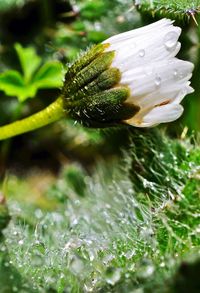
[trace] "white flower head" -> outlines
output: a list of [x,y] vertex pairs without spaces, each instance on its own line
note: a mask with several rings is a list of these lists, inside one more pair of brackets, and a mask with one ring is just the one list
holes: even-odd
[[106,52],[114,51],[115,53],[111,66],[120,70],[121,78],[117,86],[125,86],[129,88],[130,92],[129,96],[125,102],[131,104],[138,106],[139,111],[130,118],[124,120],[124,122],[138,127],[148,127],[167,122],[173,121],[180,117],[183,111],[183,107],[179,104],[185,96],[193,91],[189,80],[192,76],[193,64],[189,62],[181,60],[175,57],[179,51],[181,46],[178,40],[181,33],[181,28],[173,25],[173,21],[167,19],[163,19],[154,23],[138,29],[133,30],[111,37],[102,43],[107,45]]

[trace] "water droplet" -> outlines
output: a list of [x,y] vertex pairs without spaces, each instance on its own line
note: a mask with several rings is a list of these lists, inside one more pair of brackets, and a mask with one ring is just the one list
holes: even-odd
[[37,219],[41,219],[43,215],[42,211],[40,209],[36,209],[35,211],[35,215]]
[[150,76],[152,76],[153,72],[154,74],[155,67],[151,65],[146,65],[148,66],[144,66],[143,68],[145,75]]
[[95,250],[92,250],[91,247],[88,251],[90,261],[93,261],[96,257],[97,255]]
[[70,266],[70,270],[71,269],[73,273],[78,275],[79,274],[83,271],[84,267],[84,264],[81,258],[77,256],[74,255],[71,262]]
[[33,256],[32,254],[32,264],[36,267],[41,267],[44,263],[44,257],[43,259],[42,255],[38,254],[34,254]]
[[178,75],[178,71],[179,70],[175,69],[173,74],[175,79],[177,79]]
[[175,48],[177,43],[178,35],[176,32],[172,31],[170,32],[169,32],[165,35],[164,40],[164,44],[167,50],[169,51],[173,51]]
[[179,70],[179,71],[176,69],[175,69],[173,74],[175,79],[179,79],[180,80],[187,76],[187,74],[188,74],[190,73],[183,72]]
[[80,200],[75,200],[74,203],[76,206],[80,206]]
[[135,254],[135,250],[131,250],[127,252],[126,251],[125,256],[127,259],[131,259]]
[[165,267],[165,262],[161,262],[160,265],[160,267]]
[[95,25],[95,30],[98,31],[102,30],[101,29],[101,23],[99,22],[95,22],[94,27]]
[[121,275],[121,271],[118,267],[118,269],[111,268],[108,268],[106,272],[106,281],[108,284],[115,285],[120,279]]
[[36,240],[34,244],[32,246],[33,252],[36,254],[44,254],[45,252],[45,247],[44,243],[39,241],[40,240]]
[[74,238],[76,239],[71,239],[65,244],[64,249],[65,252],[68,253],[72,250],[75,249],[79,248],[82,244],[82,240],[81,240],[77,238],[78,239]]
[[139,55],[140,57],[144,57],[145,55],[145,51],[146,50],[142,49],[139,51]]
[[155,79],[155,83],[156,87],[159,87],[161,84],[161,77],[157,75]]
[[154,273],[155,269],[153,265],[145,265],[147,266],[142,266],[141,271],[138,272],[139,277],[144,278],[144,279],[149,277]]
[[112,254],[107,254],[103,259],[103,264],[106,265],[114,259],[114,255]]
[[3,252],[7,251],[6,250],[6,246],[2,246],[0,250]]
[[133,264],[130,264],[129,268],[127,269],[132,272],[136,270],[135,265],[135,263],[131,263]]
[[24,243],[24,241],[23,240],[19,240],[18,244],[21,245],[25,244]]
[[88,292],[94,292],[94,287],[92,283],[88,281],[88,283],[87,281],[84,285],[84,292],[88,293],[86,292],[90,293]]
[[163,159],[164,158],[164,154],[162,153],[159,154],[160,159]]

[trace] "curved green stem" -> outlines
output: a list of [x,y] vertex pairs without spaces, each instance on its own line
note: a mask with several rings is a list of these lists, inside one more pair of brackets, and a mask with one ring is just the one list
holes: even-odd
[[58,99],[43,110],[31,116],[4,126],[0,127],[0,140],[3,140],[17,135],[37,129],[43,126],[47,125],[60,119],[64,117],[65,115],[64,109],[63,106],[63,101],[62,97],[59,97]]

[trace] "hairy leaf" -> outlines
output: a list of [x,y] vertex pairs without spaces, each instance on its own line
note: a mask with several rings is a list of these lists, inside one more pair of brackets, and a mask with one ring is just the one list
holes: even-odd
[[142,11],[148,11],[154,14],[158,13],[164,16],[166,15],[167,16],[180,17],[182,18],[186,16],[194,16],[198,11],[200,7],[200,1],[198,0],[191,0],[193,1],[187,0],[183,0],[179,1],[175,0],[159,0],[161,1],[155,0],[135,0],[135,5]]

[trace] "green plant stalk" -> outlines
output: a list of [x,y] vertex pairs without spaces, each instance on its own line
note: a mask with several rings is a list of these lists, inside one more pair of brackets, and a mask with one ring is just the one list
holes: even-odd
[[2,140],[21,134],[34,130],[47,125],[56,121],[64,117],[66,113],[65,111],[64,113],[63,103],[63,99],[64,98],[60,97],[58,99],[43,110],[31,116],[4,126],[0,127],[0,140]]

